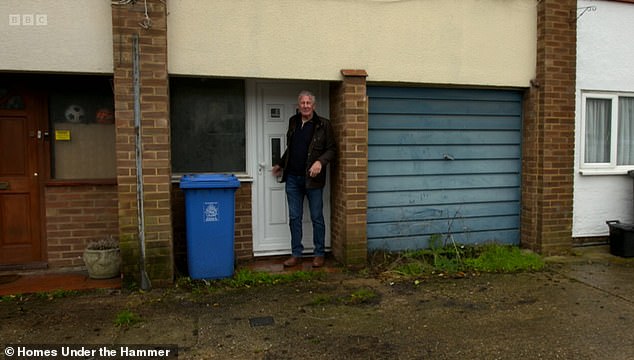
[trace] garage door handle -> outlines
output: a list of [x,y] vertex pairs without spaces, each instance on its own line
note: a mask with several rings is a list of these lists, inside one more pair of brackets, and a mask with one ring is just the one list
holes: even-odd
[[9,183],[7,182],[0,182],[0,190],[8,190],[9,188]]
[[443,154],[444,161],[445,160],[449,160],[451,161],[456,159],[450,154]]

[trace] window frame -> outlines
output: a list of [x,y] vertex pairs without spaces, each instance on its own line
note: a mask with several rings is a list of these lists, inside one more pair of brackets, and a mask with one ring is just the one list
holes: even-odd
[[[619,118],[619,99],[622,97],[634,97],[634,93],[618,92],[582,91],[581,96],[581,124],[579,160],[580,168],[579,172],[583,175],[621,175],[626,174],[630,170],[634,170],[634,164],[630,165],[618,165],[617,161]],[[585,161],[586,147],[587,101],[589,99],[611,100],[610,137],[610,158],[609,162],[591,163]]]
[[[209,81],[238,81],[242,83],[242,98],[244,109],[244,147],[242,150],[245,157],[244,162],[244,168],[239,170],[215,170],[211,169],[201,170],[190,170],[180,171],[174,170],[174,158],[173,154],[171,160],[172,172],[172,181],[178,181],[182,175],[186,174],[207,173],[230,173],[234,174],[240,178],[247,176],[249,172],[249,167],[250,163],[248,149],[249,151],[248,99],[247,95],[248,91],[247,80],[240,78],[234,78],[194,76],[195,77],[176,75],[170,75],[170,136],[172,142],[177,141],[173,133],[176,120],[172,115],[174,98],[172,92],[172,86],[181,79],[186,79],[182,82],[199,80]],[[174,151],[174,144],[170,144],[170,152]]]
[[[46,78],[45,93],[46,114],[48,138],[48,184],[109,184],[116,180],[117,176],[116,146],[117,138],[116,122],[114,117],[115,111],[115,97],[112,87],[112,75],[94,75],[73,74],[69,75],[62,75]],[[57,101],[66,97],[78,97],[82,100],[90,99],[90,105],[99,104],[95,109],[106,108],[111,111],[112,119],[106,123],[93,122],[81,123],[86,125],[93,124],[107,125],[112,127],[112,151],[104,153],[112,155],[112,173],[108,176],[78,176],[60,177],[58,161],[74,163],[63,156],[60,160],[57,146],[63,145],[56,139],[56,130],[62,130],[57,126],[65,127],[65,121],[57,121],[53,115]],[[74,90],[69,84],[75,84],[79,87],[84,86],[93,87],[104,86],[100,90],[87,92]],[[98,99],[103,100],[107,93],[108,99],[108,106],[103,106],[105,101],[94,101]],[[99,163],[98,159],[93,159],[92,163]],[[58,85],[61,81],[65,85]],[[78,166],[73,163],[73,167]]]

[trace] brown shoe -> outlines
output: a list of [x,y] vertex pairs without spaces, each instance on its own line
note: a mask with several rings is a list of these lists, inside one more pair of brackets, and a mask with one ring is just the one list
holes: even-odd
[[312,263],[312,267],[319,268],[317,267],[322,267],[324,264],[324,260],[325,262],[324,256],[315,256]]
[[292,267],[297,265],[301,263],[301,259],[302,258],[293,256],[283,262],[284,267]]

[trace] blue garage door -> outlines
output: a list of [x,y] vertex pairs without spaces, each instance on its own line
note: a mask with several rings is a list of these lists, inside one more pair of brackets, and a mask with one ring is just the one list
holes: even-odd
[[506,244],[518,244],[520,215],[521,125],[522,96],[520,91],[383,87],[369,87],[369,109],[368,248],[373,249],[401,250],[428,248],[431,235],[445,243],[480,244],[491,241]]

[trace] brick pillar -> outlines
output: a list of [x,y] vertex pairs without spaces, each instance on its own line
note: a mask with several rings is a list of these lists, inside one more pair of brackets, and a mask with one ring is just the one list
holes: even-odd
[[236,261],[248,261],[253,259],[253,229],[252,218],[252,183],[248,182],[242,182],[239,189],[236,190],[235,199],[235,215],[234,248]]
[[[138,239],[137,188],[135,153],[133,67],[133,34],[139,34],[139,43],[141,99],[142,166],[144,194],[144,208],[146,252],[146,269],[153,286],[169,285],[173,280],[174,269],[173,260],[171,206],[171,181],[169,105],[167,63],[167,34],[165,2],[160,0],[147,0],[147,9],[150,22],[145,18],[145,2],[125,5],[112,5],[115,109],[116,123],[116,154],[117,168],[119,232],[123,262],[122,269],[125,277],[139,284],[140,276],[140,248]],[[151,25],[145,29],[141,24]]]
[[568,251],[572,245],[573,178],[574,156],[576,45],[576,0],[544,0],[537,3],[537,47],[536,76],[525,96],[523,133],[522,197],[521,246],[546,254],[562,253]]
[[366,92],[366,81],[367,73],[363,70],[342,70],[343,82],[334,84],[331,89],[331,117],[338,146],[338,158],[332,169],[331,211],[332,215],[332,251],[337,260],[348,266],[365,266],[367,259],[367,193],[368,171],[368,103]]

